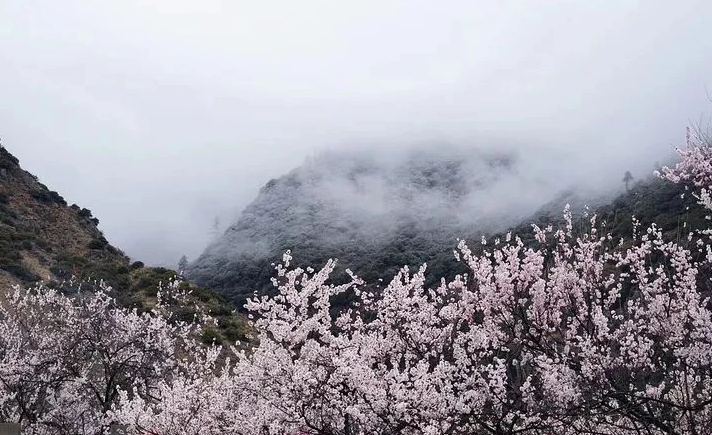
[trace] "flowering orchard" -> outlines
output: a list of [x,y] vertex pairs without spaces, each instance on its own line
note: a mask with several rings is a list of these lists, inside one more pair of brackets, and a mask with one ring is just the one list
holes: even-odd
[[[245,307],[252,313],[259,343],[248,351],[232,349],[231,359],[222,359],[220,348],[197,345],[192,334],[199,324],[171,324],[160,311],[140,315],[114,306],[105,293],[73,299],[48,290],[14,291],[0,312],[0,418],[22,422],[28,433],[98,434],[117,423],[126,434],[321,434],[709,434],[712,427],[712,312],[708,295],[712,242],[708,231],[692,232],[683,244],[667,241],[659,228],[636,225],[630,240],[614,240],[592,216],[584,233],[574,234],[571,214],[566,209],[562,228],[533,228],[538,246],[525,246],[516,235],[495,241],[481,254],[475,254],[462,241],[454,254],[470,268],[468,274],[426,289],[424,266],[414,273],[404,269],[382,290],[355,278],[343,285],[328,284],[335,264],[332,260],[319,270],[291,268],[289,252],[276,270],[277,296],[253,298]],[[678,166],[662,170],[661,178],[693,186],[701,205],[711,209],[712,151],[691,134]],[[335,316],[330,305],[334,296],[347,291],[356,293],[356,303]]]
[[135,387],[147,394],[154,384],[169,374],[177,363],[173,343],[187,338],[189,328],[170,326],[162,316],[142,314],[116,307],[114,301],[102,291],[70,298],[54,290],[41,288],[24,291],[16,288],[0,305],[0,421],[15,421],[24,424],[26,433],[99,433],[103,425],[105,413],[117,403],[119,391]]

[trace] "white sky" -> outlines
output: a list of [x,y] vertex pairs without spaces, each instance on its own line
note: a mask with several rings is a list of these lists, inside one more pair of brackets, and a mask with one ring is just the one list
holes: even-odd
[[493,138],[550,144],[565,153],[588,153],[602,174],[610,162],[651,161],[680,139],[686,123],[710,112],[705,92],[712,90],[712,3],[708,1],[439,1],[335,0],[327,1],[109,0],[0,0],[0,137],[26,168],[67,199],[93,211],[110,241],[145,262],[173,265],[183,252],[194,258],[203,248],[215,214],[228,222],[268,179],[283,174],[318,149],[437,140],[464,142]]

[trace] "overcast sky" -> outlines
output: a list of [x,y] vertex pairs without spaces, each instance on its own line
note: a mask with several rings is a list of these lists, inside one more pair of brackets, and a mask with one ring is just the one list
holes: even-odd
[[93,210],[109,240],[137,259],[173,265],[183,252],[194,258],[203,248],[215,215],[227,222],[255,196],[260,186],[301,163],[318,149],[443,140],[460,143],[488,138],[550,144],[563,152],[592,154],[596,163],[651,158],[680,140],[685,125],[710,111],[705,92],[712,90],[712,1],[446,1],[332,0],[328,1],[108,0],[0,0],[0,134],[6,147],[21,159],[22,165],[70,201]]

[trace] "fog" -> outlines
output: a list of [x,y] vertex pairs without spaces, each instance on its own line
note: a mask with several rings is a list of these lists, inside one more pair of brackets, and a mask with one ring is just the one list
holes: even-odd
[[536,154],[536,174],[567,182],[617,183],[628,168],[639,178],[684,138],[684,126],[710,114],[706,92],[712,89],[712,1],[495,2],[459,1],[216,1],[39,1],[5,0],[0,3],[0,138],[26,168],[67,199],[93,211],[109,241],[146,263],[174,265],[183,253],[194,259],[204,248],[216,215],[226,227],[268,181],[291,170],[322,149],[339,151],[370,147],[396,149],[414,145],[450,143],[466,146],[515,148],[522,157]]
[[[343,255],[346,247],[369,245],[372,253],[405,234],[416,233],[438,246],[453,247],[458,237],[482,237],[517,225],[565,192],[576,191],[576,198],[590,203],[621,190],[622,184],[618,178],[613,184],[599,179],[595,187],[588,182],[593,172],[583,169],[583,161],[572,156],[553,155],[548,149],[525,150],[509,144],[468,145],[431,142],[427,144],[363,148],[319,153],[285,176],[269,181],[226,234],[211,245],[199,264],[212,272],[214,264],[226,265],[239,259],[278,257],[285,247],[293,248],[295,253],[328,247],[333,255]],[[551,161],[555,157],[561,168],[551,174]],[[557,214],[563,213],[563,209],[550,211]]]

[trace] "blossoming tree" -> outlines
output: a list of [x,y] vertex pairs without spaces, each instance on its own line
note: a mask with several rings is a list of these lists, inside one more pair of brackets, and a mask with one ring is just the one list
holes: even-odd
[[131,391],[132,401],[152,395],[161,382],[171,377],[180,361],[180,349],[193,340],[188,335],[196,330],[197,324],[173,323],[160,312],[161,302],[153,313],[141,313],[117,306],[102,284],[98,292],[80,292],[70,297],[58,291],[42,287],[27,290],[15,289],[0,305],[0,421],[20,422],[28,434],[99,434],[107,431],[112,421],[107,418],[109,411],[118,403],[121,391]]

